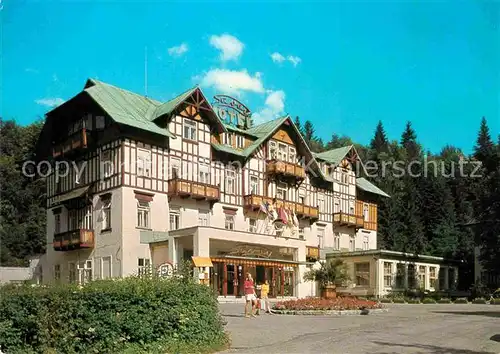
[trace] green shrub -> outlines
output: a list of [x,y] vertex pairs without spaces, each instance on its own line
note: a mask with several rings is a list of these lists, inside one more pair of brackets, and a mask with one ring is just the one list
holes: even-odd
[[418,299],[408,299],[407,302],[409,304],[420,304],[420,300]]
[[393,303],[401,304],[402,303],[406,303],[405,299],[403,298],[394,298],[392,299]]
[[485,304],[487,303],[486,299],[482,298],[477,298],[473,300],[472,303],[475,304]]
[[456,304],[468,304],[468,302],[467,298],[458,298],[453,302]]
[[436,300],[433,298],[424,298],[422,301],[423,304],[436,304]]
[[496,299],[491,299],[490,302],[490,304],[495,305],[500,305],[500,298],[494,298]]
[[33,287],[25,286],[14,288],[4,287],[0,289],[0,347],[9,353],[30,353],[51,351],[61,353],[123,352],[133,348],[143,348],[143,352],[154,353],[164,353],[173,349],[177,352],[185,346],[190,353],[195,346],[203,347],[210,343],[224,347],[226,340],[221,317],[219,313],[217,300],[210,288],[185,279],[154,279],[128,278],[118,281],[109,280],[93,282],[80,289],[73,285],[62,285],[47,287]]
[[382,303],[392,303],[392,299],[390,298],[381,298],[380,301]]
[[442,298],[438,300],[437,303],[442,304],[447,304],[451,303],[451,300],[448,298]]

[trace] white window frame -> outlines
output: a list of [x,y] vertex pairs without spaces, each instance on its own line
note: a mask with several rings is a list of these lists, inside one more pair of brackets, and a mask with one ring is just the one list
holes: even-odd
[[[355,274],[355,282],[356,286],[369,287],[370,285],[370,274],[371,270],[370,263],[368,262],[359,262],[361,263],[356,263],[354,264]],[[363,269],[359,270],[359,266],[363,265]],[[365,266],[369,267],[367,268],[369,269],[364,269]]]
[[302,240],[304,240],[305,237],[304,232],[304,228],[303,226],[299,226],[298,229],[298,238]]
[[253,218],[249,218],[249,232],[253,233],[257,233],[257,219]]
[[277,159],[284,162],[288,161],[288,145],[283,143],[278,143],[277,155]]
[[93,280],[93,261],[91,260],[83,260],[85,261],[80,261],[77,265],[77,275],[78,283],[81,284],[85,284]]
[[306,203],[306,193],[304,189],[299,189],[298,196],[298,203],[301,204],[305,205]]
[[355,215],[355,204],[354,200],[349,200],[349,214],[351,215]]
[[93,230],[92,205],[88,205],[85,209],[85,212],[81,227],[82,229],[89,230]]
[[75,262],[71,261],[72,262],[68,262],[68,279],[69,283],[76,283],[78,278],[77,277],[78,272],[77,268],[77,264]]
[[138,258],[138,264],[137,262],[138,270],[138,276],[143,276],[151,274],[152,269],[151,266],[151,260],[148,258]]
[[437,267],[430,266],[429,269],[429,287],[432,289],[436,289],[437,281]]
[[334,234],[334,250],[340,250],[340,233],[336,232]]
[[228,133],[224,133],[223,140],[224,138],[224,142],[222,142],[226,145],[232,146],[233,135],[235,134],[231,133],[227,132]]
[[146,201],[142,200],[137,200],[137,228],[148,229],[152,228],[151,227],[150,220],[151,215],[150,210],[150,203]]
[[210,169],[209,165],[205,164],[199,164],[199,178],[198,182],[206,184],[210,184]]
[[234,230],[234,226],[235,221],[234,219],[234,215],[226,214],[225,215],[225,229],[230,230]]
[[151,177],[151,151],[146,149],[140,149],[140,147],[137,151],[137,176],[144,177]]
[[270,141],[269,144],[269,157],[271,160],[276,159],[277,159],[278,151],[277,153],[278,148],[277,147],[277,143],[274,141]]
[[364,221],[369,221],[369,208],[368,204],[364,204],[363,207],[363,217]]
[[210,217],[209,212],[200,210],[198,214],[198,225],[201,226],[209,226],[210,224]]
[[103,178],[108,178],[112,176],[114,167],[113,162],[111,158],[111,154],[110,150],[106,150],[101,152],[101,165],[103,169],[102,174]]
[[325,203],[324,196],[320,195],[318,197],[318,208],[320,213],[322,213],[326,212],[325,207]]
[[368,250],[369,248],[369,237],[367,236],[363,236],[363,250]]
[[384,275],[383,273],[384,279],[384,288],[392,288],[393,284],[393,275],[392,262],[383,262],[383,269]]
[[177,157],[171,157],[170,159],[169,172],[170,178],[168,179],[172,179],[181,178],[181,159]]
[[353,252],[354,250],[355,252],[355,238],[354,236],[350,236],[349,243],[349,251]]
[[334,197],[334,213],[339,213],[341,212],[341,208],[340,199],[336,197],[335,199]]
[[178,209],[172,209],[171,207],[169,214],[169,229],[173,231],[179,229],[181,225],[180,214],[180,210]]
[[102,200],[102,207],[101,211],[102,217],[101,231],[111,229],[111,198],[109,199]]
[[289,162],[293,163],[294,165],[297,161],[297,156],[295,147],[289,147]]
[[[418,284],[420,288],[425,288],[426,282],[426,276],[427,278],[426,269],[428,267],[421,265],[419,265],[418,270]],[[423,271],[422,273],[422,269],[423,267]]]
[[54,267],[54,280],[56,281],[60,281],[61,279],[61,264],[55,264]]
[[324,240],[325,232],[325,228],[321,227],[318,227],[317,229],[318,245],[318,246],[321,250],[324,246]]
[[184,118],[183,121],[183,138],[189,140],[196,141],[197,131],[197,122],[188,118]]
[[54,234],[58,234],[61,233],[61,214],[59,213],[54,215]]
[[236,194],[236,171],[232,169],[226,169],[226,185],[225,192],[229,194]]
[[[113,277],[112,274],[112,256],[102,256],[100,262],[100,278],[103,279],[110,279]],[[104,272],[104,261],[105,259],[109,259],[109,278],[104,278],[103,274]]]
[[[287,183],[282,182],[278,182],[277,184],[276,182],[276,198],[278,199],[287,200],[288,187]],[[281,197],[280,195],[281,193]]]
[[250,176],[250,194],[253,194],[258,195],[259,193],[259,178],[256,176]]
[[240,149],[244,148],[244,142],[245,140],[243,136],[241,135],[236,135],[236,147]]

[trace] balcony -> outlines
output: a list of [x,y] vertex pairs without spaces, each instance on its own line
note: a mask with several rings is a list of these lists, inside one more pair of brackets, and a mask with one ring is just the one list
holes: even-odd
[[265,202],[275,206],[277,208],[283,207],[283,208],[295,211],[296,215],[299,217],[313,219],[318,219],[319,215],[319,211],[317,207],[312,207],[297,203],[278,199],[274,202],[273,198],[267,197],[266,197],[253,194],[244,196],[244,208],[251,210],[259,210],[261,205]]
[[359,228],[363,228],[364,224],[363,216],[361,215],[357,215],[340,212],[338,213],[334,213],[333,216],[333,223],[339,226],[343,226]]
[[89,249],[94,248],[94,231],[89,229],[77,229],[75,230],[69,231],[57,234],[54,235],[53,243],[53,247],[55,251],[67,251],[79,249]]
[[63,142],[59,144],[57,144],[53,147],[52,156],[55,158],[70,154],[70,153],[78,151],[78,150],[87,148],[88,142],[88,137],[89,133],[86,128],[82,128],[82,129],[71,135]]
[[303,167],[299,165],[287,162],[276,160],[271,160],[267,162],[267,173],[273,175],[280,175],[286,177],[290,177],[298,179],[305,179],[305,171]]
[[206,200],[214,202],[218,201],[220,198],[220,191],[219,187],[202,183],[177,178],[168,181],[168,195],[172,197],[177,196],[183,198],[190,198],[198,200]]

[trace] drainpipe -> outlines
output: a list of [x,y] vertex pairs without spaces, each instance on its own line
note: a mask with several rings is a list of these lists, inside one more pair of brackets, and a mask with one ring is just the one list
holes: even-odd
[[375,262],[375,278],[376,282],[375,289],[375,294],[378,299],[380,297],[379,284],[380,286],[379,271],[378,262],[379,258],[375,256],[373,258]]

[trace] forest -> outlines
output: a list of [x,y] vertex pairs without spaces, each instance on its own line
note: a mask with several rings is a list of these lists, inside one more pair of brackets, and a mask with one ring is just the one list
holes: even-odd
[[[482,245],[481,258],[483,267],[498,276],[500,272],[500,135],[492,136],[485,118],[478,121],[477,141],[466,142],[473,146],[473,152],[469,157],[456,147],[449,145],[444,146],[438,154],[433,154],[418,142],[417,133],[408,121],[399,139],[393,141],[386,136],[382,121],[376,125],[371,142],[366,145],[356,143],[347,136],[340,136],[334,133],[327,143],[317,137],[313,124],[296,117],[295,122],[312,151],[319,152],[353,144],[362,160],[386,168],[368,170],[368,163],[358,171],[392,197],[379,200],[379,213],[378,248],[439,256],[463,261],[459,279],[462,287],[467,287],[475,282],[473,271],[475,245]],[[32,156],[37,139],[43,125],[41,120],[26,126],[21,126],[13,120],[0,119],[0,265],[17,266],[26,264],[27,257],[43,253],[46,247],[45,232],[45,184],[43,179],[24,177],[21,172],[22,162]],[[398,173],[403,168],[411,173]]]

